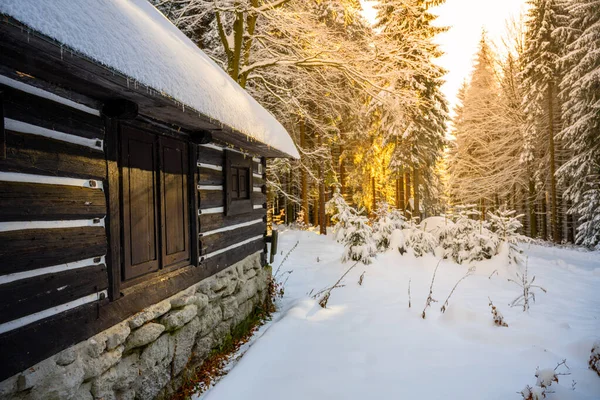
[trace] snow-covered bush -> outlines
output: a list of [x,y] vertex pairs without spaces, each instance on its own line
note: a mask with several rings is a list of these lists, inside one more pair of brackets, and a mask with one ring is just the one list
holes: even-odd
[[377,251],[377,247],[373,237],[373,230],[368,224],[368,218],[360,215],[354,215],[347,221],[342,240],[345,250],[342,259],[343,262],[350,260],[362,262],[364,264],[371,264],[371,258],[374,257]]
[[554,393],[551,387],[554,383],[559,384],[559,376],[564,375],[570,375],[570,372],[558,372],[558,369],[562,366],[569,368],[566,364],[566,360],[561,361],[554,369],[550,368],[542,369],[537,368],[535,376],[536,378],[536,383],[534,387],[527,385],[524,389],[519,392],[524,400],[539,400],[546,399],[548,394]]
[[390,209],[389,205],[385,202],[380,202],[375,213],[376,214],[376,218],[373,224],[373,232],[378,251],[386,251],[390,246],[392,231],[404,229],[406,224],[406,220],[399,210],[395,209]]
[[438,236],[441,247],[444,249],[444,258],[452,258],[456,263],[461,264],[465,262],[479,261],[491,258],[498,253],[499,238],[496,234],[485,227],[481,222],[470,219],[464,215],[459,215],[454,224],[449,224],[440,228]]
[[600,377],[600,341],[596,341],[593,345],[589,362],[589,365],[590,369],[594,370]]
[[523,255],[523,250],[519,247],[519,242],[530,240],[517,232],[523,227],[523,226],[519,219],[523,217],[523,215],[516,215],[516,210],[509,211],[502,209],[493,213],[488,211],[488,221],[487,225],[488,229],[497,235],[501,243],[506,243],[508,249],[509,263],[523,266],[524,262]]
[[510,243],[517,243],[523,239],[523,236],[518,233],[523,226],[519,219],[525,215],[516,215],[516,211],[512,210],[510,211],[503,209],[493,212],[488,212],[488,217],[487,228],[491,231],[497,234],[500,240]]
[[405,246],[412,249],[415,257],[420,257],[427,253],[433,253],[438,244],[438,241],[436,237],[430,233],[422,230],[415,226],[405,231],[408,233],[405,237]]
[[355,209],[349,206],[337,188],[331,200],[326,203],[326,212],[332,216],[332,220],[335,225],[333,227],[334,238],[339,242],[343,241],[345,234],[345,230],[349,225],[349,221],[354,218],[355,218],[357,213]]

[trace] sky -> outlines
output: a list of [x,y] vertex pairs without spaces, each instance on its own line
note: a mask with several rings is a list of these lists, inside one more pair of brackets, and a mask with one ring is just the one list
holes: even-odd
[[[469,77],[472,68],[472,64],[481,35],[482,28],[486,30],[489,38],[499,44],[505,30],[505,22],[512,16],[517,16],[524,8],[525,0],[446,0],[445,4],[431,9],[431,12],[439,16],[435,25],[450,27],[449,31],[439,35],[437,41],[445,55],[435,61],[449,72],[445,77],[446,82],[442,89],[448,100],[452,109],[456,102],[456,95],[463,80]],[[361,0],[364,9],[363,13],[368,20],[374,21],[375,13],[372,7],[374,1],[366,0]]]

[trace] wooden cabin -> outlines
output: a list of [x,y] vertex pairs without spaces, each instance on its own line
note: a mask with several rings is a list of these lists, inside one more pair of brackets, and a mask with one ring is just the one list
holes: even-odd
[[14,391],[30,389],[21,373],[40,362],[106,330],[259,252],[264,266],[266,262],[266,201],[265,170],[267,158],[299,156],[286,130],[222,70],[145,0],[47,0],[7,0],[0,2],[0,378],[0,397],[18,396]]

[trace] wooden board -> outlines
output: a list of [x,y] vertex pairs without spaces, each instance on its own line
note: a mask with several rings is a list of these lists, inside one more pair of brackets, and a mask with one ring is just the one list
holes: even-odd
[[42,320],[12,331],[0,335],[0,348],[2,348],[2,363],[0,363],[0,381],[26,369],[58,352],[92,336],[98,328],[95,322],[98,316],[98,302],[88,304]]
[[93,293],[97,293],[108,288],[108,279],[106,265],[100,264],[52,274],[44,275],[0,285],[0,323],[6,322],[38,312],[69,302]]
[[225,192],[217,190],[199,190],[199,203],[200,209],[204,209],[224,206],[225,202]]
[[259,223],[244,227],[239,228],[232,230],[200,237],[200,243],[201,255],[205,255],[224,248],[257,236],[262,235],[266,232],[266,224],[262,223]]
[[104,226],[86,227],[51,229],[35,229],[0,232],[0,274],[4,274],[25,271],[82,260],[106,254],[106,239]]
[[257,240],[213,257],[206,260],[201,263],[201,267],[211,271],[220,271],[231,265],[232,265],[242,260],[248,256],[264,249],[264,240]]
[[219,171],[211,169],[205,168],[198,168],[199,174],[199,185],[224,185],[224,178],[223,171]]
[[39,184],[0,181],[0,221],[60,220],[100,218],[106,216],[106,207],[105,196],[103,190],[72,186]]
[[249,213],[232,216],[226,216],[222,213],[212,214],[202,214],[199,216],[200,226],[200,232],[205,232],[246,222],[262,218],[266,218],[266,209],[257,209]]
[[88,179],[106,179],[106,163],[104,154],[100,151],[43,137],[18,133],[6,130],[6,159],[0,159],[0,171],[16,172],[52,176],[70,177]]
[[104,139],[104,128],[101,118],[50,100],[49,100],[8,87],[0,84],[0,91],[4,91],[4,103],[5,117],[48,129],[82,137],[93,139]]
[[224,151],[218,150],[200,145],[198,148],[198,162],[200,163],[212,165],[217,166],[224,166]]

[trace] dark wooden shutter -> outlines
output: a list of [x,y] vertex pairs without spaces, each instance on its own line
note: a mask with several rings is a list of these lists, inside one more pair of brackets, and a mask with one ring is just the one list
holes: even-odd
[[178,140],[167,138],[160,138],[161,176],[162,238],[162,248],[163,268],[184,262],[188,263],[190,259],[190,254],[189,235],[190,237],[188,182],[188,147],[186,143]]
[[121,170],[123,193],[122,201],[123,211],[123,236],[124,242],[123,279],[127,280],[159,269],[158,232],[157,228],[158,214],[158,189],[156,185],[156,169],[157,165],[156,136],[125,126],[121,130]]
[[247,199],[249,198],[248,187],[248,178],[249,170],[246,168],[239,168],[239,198],[242,199]]
[[231,192],[231,196],[230,196],[232,200],[236,200],[240,197],[239,186],[239,169],[237,168],[232,167],[231,170],[231,178],[230,183],[231,181],[231,186],[230,190]]

